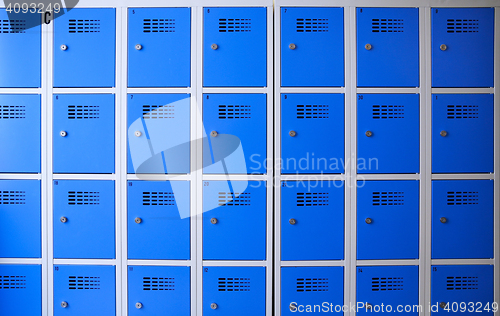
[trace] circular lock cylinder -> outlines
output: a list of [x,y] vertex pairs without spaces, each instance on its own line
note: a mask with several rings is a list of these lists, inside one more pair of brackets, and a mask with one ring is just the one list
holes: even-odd
[[136,44],[135,47],[136,50],[141,50],[142,49],[142,45],[140,44]]
[[292,130],[292,131],[289,132],[289,134],[291,137],[295,137],[296,136],[296,132]]
[[216,308],[217,310],[218,306],[216,303],[211,303],[210,308],[211,306],[211,309],[215,310]]
[[138,310],[139,309],[143,308],[143,304],[141,302],[137,302],[136,304],[135,302],[135,306]]
[[68,307],[68,303],[66,301],[62,301],[64,302],[61,302],[61,307],[63,308],[67,308]]
[[135,223],[139,224],[142,223],[142,219],[139,217],[137,217],[134,219]]
[[441,50],[443,51],[447,50],[447,45],[445,44],[441,44],[440,47]]
[[142,132],[140,131],[135,131],[134,135],[137,137],[140,137],[142,134]]
[[62,223],[66,223],[68,219],[67,218],[63,216],[63,217],[60,218],[60,220]]
[[68,46],[64,44],[63,43],[60,47],[60,48],[62,51],[66,51],[68,48]]
[[218,136],[218,132],[214,131],[213,130],[210,134],[210,136],[215,137],[217,137]]
[[368,43],[365,45],[365,49],[367,50],[371,50],[372,49],[372,45]]
[[370,218],[366,218],[365,221],[367,224],[370,224],[374,221]]
[[218,49],[218,45],[214,43],[215,44],[211,44],[211,49],[213,50],[217,50]]
[[289,222],[291,225],[295,225],[297,223],[296,219],[292,218],[289,220]]
[[61,131],[60,134],[61,137],[66,137],[67,136],[67,132],[65,131]]
[[442,137],[446,137],[448,135],[447,131],[442,130],[440,133],[440,134]]
[[210,221],[212,224],[217,224],[218,222],[219,221],[215,218],[211,218]]
[[289,44],[289,49],[294,50],[296,49],[296,45],[294,43],[290,43],[292,44]]
[[373,136],[373,132],[371,131],[366,131],[365,134],[368,138],[369,137]]

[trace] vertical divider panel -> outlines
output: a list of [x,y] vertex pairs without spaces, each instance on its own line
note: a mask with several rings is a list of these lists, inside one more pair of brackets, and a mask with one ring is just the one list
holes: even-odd
[[[495,36],[494,45],[494,117],[494,183],[494,225],[495,229],[494,234],[494,280],[497,280],[494,285],[494,301],[500,304],[500,276],[500,182],[500,102],[500,7],[495,7],[495,28],[494,32]],[[500,315],[500,310],[495,313],[496,316]]]

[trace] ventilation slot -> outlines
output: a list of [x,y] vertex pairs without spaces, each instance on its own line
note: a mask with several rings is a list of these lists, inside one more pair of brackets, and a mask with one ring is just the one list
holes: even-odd
[[328,206],[329,200],[329,193],[297,193],[297,206]]
[[474,290],[478,289],[478,277],[447,277],[447,290]]
[[397,32],[404,32],[404,20],[402,19],[372,19],[372,32],[390,32],[394,33]]
[[25,33],[26,25],[26,20],[0,20],[0,27],[1,33]]
[[175,201],[173,192],[143,192],[143,205],[148,206],[171,206],[175,205]]
[[227,291],[234,292],[239,291],[237,292],[246,291],[250,291],[250,278],[218,278],[218,291]]
[[327,105],[297,105],[297,118],[300,119],[328,119],[329,117],[329,106]]
[[174,113],[174,109],[175,109],[174,105],[143,105],[143,118],[146,119],[171,119],[175,117]]
[[383,277],[381,278],[372,278],[372,291],[392,291],[403,290],[403,278],[401,277]]
[[25,289],[26,287],[26,276],[0,276],[0,290],[5,289]]
[[143,32],[146,33],[152,33],[150,32],[158,33],[171,32],[175,32],[175,19],[144,19],[143,22]]
[[372,205],[375,206],[395,206],[404,205],[404,192],[373,192],[373,196]]
[[0,105],[0,119],[24,119],[25,117],[25,106],[16,106],[4,105]]
[[297,32],[328,32],[328,19],[309,19],[297,18],[296,21],[296,28]]
[[479,24],[477,19],[468,19],[470,20],[464,19],[448,19],[447,22],[447,32],[450,33],[477,33],[479,28]]
[[251,106],[249,105],[219,105],[219,119],[247,119],[251,118]]
[[329,291],[329,289],[328,278],[297,278],[297,292],[325,292]]
[[0,204],[5,205],[18,205],[25,204],[25,191],[0,191]]
[[175,290],[175,278],[152,277],[151,277],[143,277],[143,290],[154,291],[171,291]]
[[74,106],[76,105],[69,105],[68,108],[68,119],[98,119],[99,117],[99,106],[89,106],[85,105],[85,106],[80,105]]
[[72,191],[68,192],[68,205],[99,205],[99,199],[100,195],[99,192],[89,192]]
[[476,105],[448,105],[447,108],[447,118],[450,119],[475,119],[479,118],[479,107]]
[[251,204],[251,197],[250,193],[234,193],[234,197],[230,192],[219,192],[219,206],[250,206]]
[[373,119],[403,119],[404,117],[404,105],[373,105],[372,109]]
[[85,20],[81,19],[83,20],[69,20],[69,33],[100,33],[100,20]]
[[478,192],[447,192],[447,205],[477,205],[479,200],[479,197]]
[[73,276],[69,276],[69,289],[72,290],[99,290],[100,288],[100,277],[95,277]]
[[250,32],[251,30],[251,19],[219,19],[219,32]]

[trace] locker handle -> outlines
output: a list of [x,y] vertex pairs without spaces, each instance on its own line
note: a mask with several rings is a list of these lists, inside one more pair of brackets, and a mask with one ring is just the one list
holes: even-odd
[[143,306],[143,304],[141,302],[137,302],[136,304],[135,302],[135,306],[137,309],[141,309]]
[[371,218],[366,218],[365,221],[367,224],[371,224],[373,222]]
[[64,302],[61,302],[61,307],[63,308],[67,308],[68,307],[68,303],[66,301],[62,301]]
[[443,217],[441,217],[440,220],[441,223],[447,223],[447,218]]
[[447,45],[445,44],[441,44],[440,47],[441,50],[443,51],[447,50]]
[[211,309],[215,310],[216,308],[217,310],[218,306],[216,303],[211,303],[210,308],[211,306]]

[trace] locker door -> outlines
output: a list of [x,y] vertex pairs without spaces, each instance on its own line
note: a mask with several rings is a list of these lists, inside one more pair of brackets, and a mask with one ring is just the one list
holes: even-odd
[[345,137],[344,124],[344,94],[282,94],[281,99],[281,141],[282,173],[302,173],[306,174],[317,173],[344,173],[344,141]]
[[132,316],[151,315],[167,315],[190,316],[190,267],[140,266],[128,266],[128,315]]
[[266,274],[265,267],[205,267],[203,275],[203,315],[233,316],[236,315],[245,316],[266,315]]
[[493,95],[447,95],[432,95],[432,173],[462,173],[485,172],[493,172],[493,133],[493,120],[494,116],[493,103]]
[[55,173],[114,173],[115,133],[114,125],[115,121],[114,112],[114,95],[109,94],[95,95],[65,95],[54,95],[54,111],[53,134],[54,147],[53,152],[53,164]]
[[[494,314],[491,310],[493,301],[494,285],[493,265],[469,265],[451,266],[447,266],[433,266],[431,277],[431,300],[432,310],[434,315],[441,313],[440,315],[446,312],[459,311],[456,315],[476,315],[478,311],[483,315],[491,316]],[[460,302],[468,303],[473,302],[474,312],[470,312],[470,305],[467,305],[468,310],[464,312],[460,312]],[[488,307],[490,310],[484,309]]]
[[[267,129],[266,124],[267,108],[266,94],[205,94],[203,98],[203,121],[208,140],[203,148],[204,168],[204,174],[223,174],[227,173],[250,174],[266,174],[266,133]],[[240,149],[243,153],[244,160],[234,160],[232,156],[237,154]],[[229,163],[222,164],[222,160]]]
[[434,180],[432,184],[432,259],[439,259],[493,258],[493,220],[494,216],[493,197],[493,180],[454,180],[438,181]]
[[401,181],[358,181],[357,198],[357,259],[418,259],[419,243],[419,181]]
[[281,260],[340,260],[344,258],[344,181],[282,181],[281,189]]
[[62,265],[56,265],[54,268],[54,316],[86,316],[90,315],[109,316],[115,316],[115,266],[106,266]]
[[343,8],[318,8],[290,7],[281,9],[281,86],[288,87],[294,87],[298,86],[311,87],[344,86],[344,13]]
[[0,278],[2,285],[0,288],[0,315],[42,316],[42,298],[41,265],[10,265],[2,264],[0,267]]
[[190,109],[191,99],[189,94],[129,94],[128,99],[128,173],[190,173]]
[[128,8],[128,87],[190,87],[191,60],[191,8]]
[[39,180],[0,180],[0,217],[3,219],[0,222],[0,258],[41,258],[41,188]]
[[0,130],[7,131],[0,134],[0,146],[2,149],[0,152],[0,172],[13,173],[40,173],[41,169],[41,101],[40,95],[10,95],[2,94],[0,97]]
[[357,137],[358,155],[358,173],[419,173],[420,138],[419,125],[419,94],[359,94],[358,99],[358,133]]
[[419,87],[419,17],[418,8],[357,8],[357,54],[358,86],[363,87]]
[[114,181],[100,180],[56,180],[54,184],[54,212],[53,216],[54,236],[54,258],[115,259],[115,208]]
[[7,13],[5,9],[0,9],[0,27],[3,31],[0,35],[0,46],[2,49],[0,52],[0,68],[2,71],[0,78],[0,88],[37,88],[41,86],[41,15],[32,13],[28,14],[22,13]]
[[[342,306],[344,303],[344,276],[343,267],[281,267],[281,315],[292,315],[297,312],[307,314],[314,314],[318,315],[335,312],[335,305]],[[314,310],[314,305],[320,305],[322,308],[324,301],[334,305],[328,305],[327,309],[320,311],[318,309]],[[344,313],[337,311],[338,316]]]
[[244,7],[236,8],[204,8],[203,79],[203,85],[207,87],[267,87],[267,8],[254,8]]
[[64,13],[59,16],[56,14],[54,30],[54,87],[115,87],[115,8],[93,8],[89,9],[76,8]]
[[203,191],[203,259],[208,260],[266,260],[266,181],[248,181],[248,186],[243,190],[236,189],[239,181],[232,181],[231,185],[234,189],[230,187],[226,181],[205,181]]
[[492,87],[494,72],[493,62],[494,58],[494,8],[433,8],[432,16],[432,87]]
[[181,259],[188,260],[190,256],[190,217],[181,216],[190,213],[190,183],[186,181],[128,181],[128,259]]

